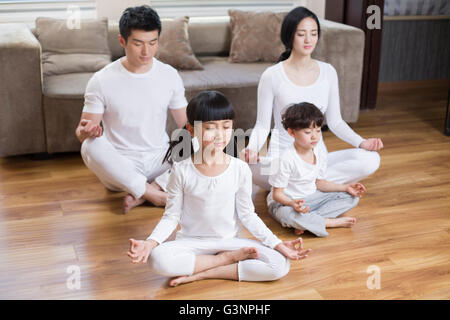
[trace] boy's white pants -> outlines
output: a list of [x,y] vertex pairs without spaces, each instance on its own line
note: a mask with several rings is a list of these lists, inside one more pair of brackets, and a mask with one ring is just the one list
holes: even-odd
[[166,162],[161,164],[167,149],[158,149],[147,152],[125,151],[116,149],[107,139],[103,134],[100,138],[88,138],[82,143],[81,150],[81,154],[85,164],[100,180],[107,188],[113,191],[125,191],[131,194],[137,199],[142,197],[146,190],[146,182],[152,182],[158,176],[169,169],[170,165]]

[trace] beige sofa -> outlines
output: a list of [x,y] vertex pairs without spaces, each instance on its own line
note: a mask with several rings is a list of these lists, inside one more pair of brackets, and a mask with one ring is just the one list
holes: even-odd
[[[45,77],[41,76],[41,47],[32,30],[23,25],[13,24],[0,24],[0,156],[5,156],[45,152],[49,153],[79,151],[80,145],[74,134],[83,106],[83,96],[86,85],[93,73],[78,73],[57,75]],[[189,37],[192,48],[205,69],[200,71],[180,71],[186,90],[186,96],[188,100],[200,91],[207,89],[219,90],[227,96],[235,107],[237,115],[236,127],[246,130],[253,127],[256,119],[256,97],[257,87],[260,76],[271,63],[229,63],[228,58],[231,39],[230,25],[228,16],[206,19],[192,17],[189,23]],[[340,83],[341,112],[345,121],[356,122],[359,114],[360,92],[363,62],[364,34],[362,30],[322,19],[321,24],[323,32],[315,53],[315,58],[331,63],[337,70]],[[118,24],[109,22],[109,45],[114,60],[125,54],[117,41]],[[175,128],[172,118],[168,116],[167,132]]]

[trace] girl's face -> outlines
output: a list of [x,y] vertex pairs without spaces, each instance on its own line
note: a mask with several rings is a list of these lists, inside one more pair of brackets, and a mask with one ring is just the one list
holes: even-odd
[[218,120],[216,121],[200,122],[201,126],[194,133],[197,137],[199,141],[202,145],[203,150],[208,149],[212,150],[213,148],[217,152],[221,152],[226,146],[230,142],[232,134],[233,128],[233,120]]
[[293,51],[301,55],[311,55],[315,48],[318,41],[318,27],[316,22],[312,17],[307,17],[300,21],[297,27],[296,34],[295,32],[293,43]]
[[295,130],[288,128],[288,132],[295,140],[295,144],[305,150],[312,149],[317,145],[320,140],[322,136],[321,127],[316,126],[315,124],[311,124],[310,128],[299,129],[295,129]]

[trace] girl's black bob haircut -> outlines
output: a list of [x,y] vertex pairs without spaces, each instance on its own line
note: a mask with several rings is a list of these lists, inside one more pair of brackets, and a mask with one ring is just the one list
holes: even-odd
[[235,114],[232,104],[228,100],[223,94],[217,91],[203,91],[196,95],[189,103],[186,110],[187,114],[188,124],[194,125],[194,121],[199,121],[206,122],[210,121],[227,120],[234,120]]
[[[186,109],[188,123],[193,126],[196,121],[203,122],[225,120],[234,120],[235,114],[232,104],[229,101],[223,94],[217,91],[204,91],[199,93],[193,98],[190,101]],[[173,162],[172,155],[175,146],[183,142],[183,135],[171,141],[169,147],[163,160],[163,164],[166,161]],[[183,159],[189,156],[183,153],[183,148],[180,152],[173,155],[178,159]],[[191,142],[187,141],[190,145],[190,154],[193,154],[193,147]],[[237,154],[236,144],[234,147],[233,155]],[[186,125],[183,129],[187,130]]]

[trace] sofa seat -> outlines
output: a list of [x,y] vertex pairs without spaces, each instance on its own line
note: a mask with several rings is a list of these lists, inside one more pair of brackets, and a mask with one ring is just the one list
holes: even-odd
[[77,99],[84,98],[84,94],[88,81],[92,77],[94,73],[71,73],[69,74],[55,75],[49,76],[45,76],[43,80],[43,95],[49,97],[58,98],[73,99]]
[[184,70],[180,72],[186,90],[211,90],[223,88],[235,88],[253,86],[257,85],[261,75],[267,67],[271,66],[273,63],[232,63],[228,62],[228,57],[209,56],[211,57],[198,57],[199,61],[203,64],[204,70]]

